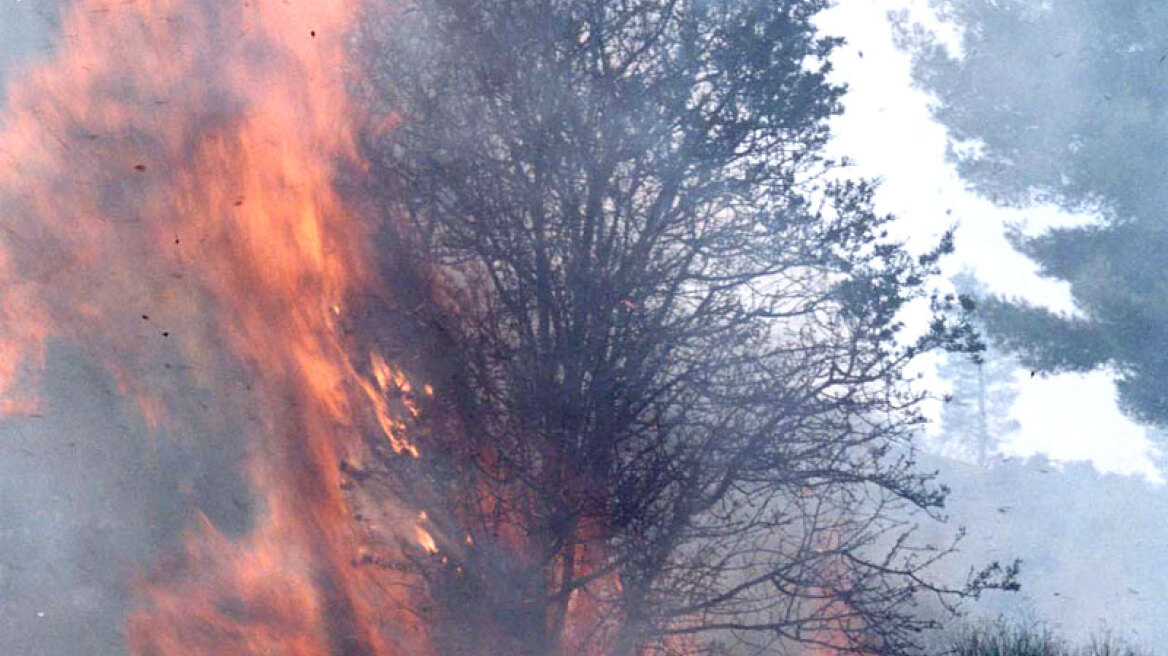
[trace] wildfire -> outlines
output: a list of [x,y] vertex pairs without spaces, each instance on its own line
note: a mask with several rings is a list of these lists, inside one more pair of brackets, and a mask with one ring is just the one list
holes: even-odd
[[[51,339],[70,342],[107,366],[152,426],[188,422],[240,433],[247,444],[246,470],[257,510],[250,532],[236,539],[224,535],[205,517],[189,528],[181,554],[162,559],[136,583],[136,604],[127,624],[130,652],[139,656],[380,656],[430,653],[432,637],[419,627],[420,603],[402,584],[399,564],[419,548],[459,580],[451,589],[478,593],[507,578],[477,578],[469,573],[477,551],[480,563],[501,552],[564,587],[609,563],[603,523],[579,527],[570,547],[549,564],[525,531],[526,492],[494,494],[484,486],[465,517],[435,521],[387,495],[354,501],[350,476],[369,455],[365,435],[380,430],[395,454],[417,458],[421,452],[406,430],[435,391],[350,336],[348,309],[377,286],[367,227],[335,187],[339,170],[363,170],[353,134],[361,118],[346,94],[345,36],[357,13],[352,0],[273,1],[251,0],[77,0],[63,17],[61,54],[11,87],[0,140],[0,409],[11,414],[36,407],[29,389]],[[611,570],[562,595],[562,609],[531,614],[559,627],[561,653],[603,654],[619,631],[620,576]],[[527,612],[540,598],[531,593],[505,608]],[[489,454],[476,455],[483,470],[506,469]],[[190,400],[192,388],[212,399],[205,409]],[[688,641],[677,639],[670,649],[692,651]],[[376,129],[393,129],[397,116]]]
[[[417,414],[408,380],[375,354],[369,380],[354,365],[344,328],[349,298],[373,285],[365,228],[334,188],[338,164],[361,168],[354,143],[355,110],[346,98],[344,36],[357,11],[350,0],[295,2],[140,0],[125,3],[79,0],[64,14],[61,54],[12,86],[0,139],[0,274],[0,387],[4,412],[28,410],[35,402],[26,391],[50,338],[72,342],[106,364],[155,425],[193,417],[189,389],[206,390],[226,428],[241,431],[249,444],[247,467],[259,511],[250,533],[237,540],[223,536],[205,519],[190,529],[181,558],[164,560],[138,584],[138,604],[128,623],[131,652],[145,656],[299,655],[425,653],[427,640],[386,581],[387,568],[359,568],[365,535],[349,512],[342,488],[342,464],[362,459],[363,414],[371,403],[378,423],[398,452],[419,454],[404,435],[389,399],[398,394],[406,413]],[[400,522],[400,536],[437,550],[430,533],[411,534],[409,520]],[[166,364],[183,361],[182,376]]]

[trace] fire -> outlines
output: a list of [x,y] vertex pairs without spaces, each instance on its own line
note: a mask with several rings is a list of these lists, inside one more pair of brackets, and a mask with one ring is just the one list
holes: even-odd
[[[529,492],[478,490],[462,517],[431,519],[389,496],[356,499],[349,478],[371,455],[363,436],[378,429],[403,462],[422,454],[407,430],[435,389],[412,382],[402,369],[351,336],[351,309],[378,289],[367,224],[335,184],[342,171],[362,171],[354,136],[362,117],[346,94],[346,34],[358,12],[352,0],[77,0],[61,21],[66,40],[59,55],[11,88],[0,140],[0,412],[26,412],[36,406],[31,384],[52,339],[75,344],[106,365],[152,426],[195,422],[241,433],[249,448],[245,466],[258,510],[250,532],[239,538],[226,537],[205,517],[189,529],[182,553],[162,559],[136,582],[137,601],[127,628],[130,652],[138,656],[381,656],[432,653],[432,638],[419,624],[420,603],[403,583],[400,564],[419,548],[465,591],[503,582],[467,574],[476,559],[482,563],[501,551],[530,570],[543,565],[547,580],[583,579],[609,562],[603,525],[584,526],[558,561],[545,565],[524,524]],[[609,572],[568,595],[551,615],[562,653],[603,654],[619,630],[620,576]],[[539,602],[540,581],[522,590],[521,611]],[[484,470],[503,469],[489,454],[474,454]],[[192,388],[213,400],[206,411],[190,400]],[[472,627],[477,634],[506,633],[497,627]],[[400,117],[391,117],[373,129],[393,129]]]
[[417,542],[427,553],[433,554],[437,554],[439,549],[436,541],[429,531],[424,527],[424,523],[428,521],[428,515],[423,511],[419,515],[417,523],[415,525],[415,534]]
[[416,458],[420,455],[418,448],[404,437],[405,425],[401,420],[395,419],[389,403],[391,396],[396,396],[400,399],[402,407],[412,417],[416,418],[419,413],[419,408],[411,396],[412,386],[406,377],[399,371],[393,370],[380,355],[375,353],[370,355],[373,378],[376,385],[367,380],[362,380],[361,385],[373,407],[381,430],[388,439],[394,452],[399,454],[406,453]]
[[854,587],[851,577],[836,555],[841,540],[835,531],[829,531],[819,539],[814,551],[822,557],[814,564],[822,581],[821,585],[813,587],[810,595],[814,613],[819,618],[805,635],[810,645],[806,652],[811,656],[838,656],[842,654],[858,654],[862,656],[879,653],[870,639],[863,619],[856,614],[847,600],[848,592]]
[[[349,0],[303,2],[140,0],[125,3],[79,0],[64,14],[61,54],[12,87],[0,136],[0,276],[0,406],[5,412],[28,411],[36,401],[27,391],[51,339],[72,342],[106,364],[154,425],[186,422],[198,412],[188,397],[190,388],[206,391],[224,428],[241,432],[250,446],[246,466],[259,511],[249,535],[231,540],[205,520],[190,528],[182,555],[161,562],[137,584],[138,602],[127,627],[131,652],[144,656],[425,654],[427,639],[388,580],[389,568],[360,567],[368,535],[352,517],[344,491],[343,464],[361,462],[369,405],[396,451],[417,455],[388,399],[403,394],[405,413],[416,413],[408,380],[375,354],[369,378],[354,365],[344,312],[352,298],[374,286],[366,228],[334,187],[339,167],[361,168],[353,137],[357,113],[346,95],[344,39],[357,10]],[[383,501],[403,540],[411,539],[407,512]],[[431,536],[422,547],[437,549]]]

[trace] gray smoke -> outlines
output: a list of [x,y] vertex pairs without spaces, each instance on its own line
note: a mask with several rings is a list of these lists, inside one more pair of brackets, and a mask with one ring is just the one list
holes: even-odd
[[123,653],[122,626],[136,572],[145,572],[159,556],[176,549],[184,528],[190,525],[196,511],[204,513],[219,529],[235,534],[246,528],[249,500],[238,467],[242,453],[232,436],[148,430],[136,408],[121,396],[112,377],[73,349],[51,344],[43,378],[42,409],[37,415],[0,422],[0,654],[35,656],[86,656]]

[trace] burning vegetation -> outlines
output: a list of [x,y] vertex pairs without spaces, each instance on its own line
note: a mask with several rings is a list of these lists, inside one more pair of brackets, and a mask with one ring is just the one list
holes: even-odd
[[920,420],[904,369],[920,352],[969,340],[965,325],[938,318],[926,336],[902,339],[898,311],[920,297],[946,245],[917,258],[886,239],[866,182],[842,180],[820,153],[842,90],[825,82],[834,40],[816,35],[810,21],[825,2],[423,0],[393,8],[375,3],[147,0],[118,4],[79,0],[65,12],[60,53],[11,88],[0,137],[1,379],[8,412],[28,412],[45,350],[67,342],[108,368],[153,428],[181,425],[238,436],[254,509],[248,529],[229,536],[204,517],[188,528],[180,551],[162,554],[134,580],[126,643],[135,656],[697,654],[806,649],[896,654],[912,651],[924,620],[912,608],[923,593],[949,601],[1000,581],[989,572],[956,590],[925,576],[943,550],[914,542],[911,510],[934,513],[945,495],[915,470],[907,435]]

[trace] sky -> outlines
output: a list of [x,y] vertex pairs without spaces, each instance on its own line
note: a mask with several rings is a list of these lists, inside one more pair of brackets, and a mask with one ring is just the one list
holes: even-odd
[[[895,46],[889,11],[903,11],[956,48],[956,29],[938,21],[925,0],[842,0],[820,18],[819,24],[826,33],[846,37],[847,43],[833,58],[838,81],[848,83],[844,114],[835,120],[833,151],[854,161],[856,173],[883,180],[877,199],[880,209],[897,215],[899,236],[916,249],[927,250],[947,228],[956,225],[956,252],[944,264],[948,276],[968,267],[993,293],[1017,297],[1064,312],[1075,312],[1068,284],[1038,276],[1036,265],[1011,247],[1005,237],[1006,227],[1017,226],[1029,235],[1055,225],[1082,224],[1096,219],[1088,215],[1072,215],[1048,205],[1015,210],[996,206],[968,189],[946,157],[948,139],[945,128],[931,118],[929,95],[912,84],[910,56]],[[1100,472],[1140,476],[1159,485],[1165,482],[1162,455],[1148,436],[1148,431],[1125,417],[1118,408],[1111,375],[1106,371],[1033,377],[1019,370],[1019,395],[1012,414],[1022,428],[1002,441],[1001,454],[1007,457],[1027,457],[1041,452],[1057,462],[1088,461]],[[924,369],[925,384],[936,390],[945,386],[928,366]],[[929,415],[939,417],[939,405],[934,404]]]

